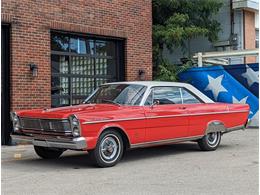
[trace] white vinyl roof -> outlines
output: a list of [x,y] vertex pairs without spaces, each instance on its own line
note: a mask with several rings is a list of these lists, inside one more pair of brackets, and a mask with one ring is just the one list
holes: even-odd
[[117,82],[107,83],[103,85],[110,84],[130,84],[143,85],[148,87],[161,86],[185,86],[190,85],[190,84],[178,82],[174,82],[158,81],[126,81],[122,82]]
[[187,83],[175,82],[156,81],[126,81],[124,82],[116,82],[103,84],[103,85],[112,84],[131,84],[147,86],[148,87],[148,91],[151,87],[162,86],[168,86],[183,87],[187,89],[197,96],[206,103],[211,103],[215,102],[213,101],[201,92],[198,89],[191,85]]

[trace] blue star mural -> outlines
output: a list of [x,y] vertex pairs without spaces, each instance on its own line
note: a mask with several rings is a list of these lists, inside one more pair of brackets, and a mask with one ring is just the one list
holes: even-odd
[[257,97],[259,97],[259,65],[258,63],[255,63],[251,64],[246,64],[233,65],[223,66],[226,71],[231,75],[239,82],[250,91]]
[[[259,106],[258,97],[252,91],[254,90],[250,88],[254,85],[258,85],[258,70],[252,68],[248,65],[244,65],[239,71],[235,68],[237,65],[231,65],[235,67],[227,68],[227,69],[222,66],[198,67],[190,69],[180,74],[179,77],[181,81],[188,82],[194,86],[210,98],[216,102],[239,103],[245,103],[249,104],[250,108],[250,113],[249,118],[256,122],[258,127],[258,112]],[[232,70],[236,70],[236,73],[232,73],[237,76],[235,77],[228,72],[232,72]],[[239,77],[239,81],[235,79]]]

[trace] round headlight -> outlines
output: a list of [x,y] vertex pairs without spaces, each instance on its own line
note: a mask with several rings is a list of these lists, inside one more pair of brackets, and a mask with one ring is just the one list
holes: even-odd
[[79,122],[77,118],[75,116],[72,120],[72,125],[74,126],[78,126],[79,124]]
[[18,123],[19,121],[18,116],[16,115],[14,115],[13,120],[13,122]]
[[19,127],[18,126],[14,126],[13,130],[14,128],[14,131],[18,131],[19,129]]
[[13,125],[13,129],[14,131],[18,131],[20,127],[19,121],[19,117],[14,113],[11,114]]
[[68,118],[70,119],[71,129],[73,136],[76,137],[80,136],[80,131],[81,133],[80,126],[80,122],[76,115],[72,115]]
[[73,136],[76,136],[74,137],[79,136],[80,136],[80,131],[78,127],[74,127],[72,132]]

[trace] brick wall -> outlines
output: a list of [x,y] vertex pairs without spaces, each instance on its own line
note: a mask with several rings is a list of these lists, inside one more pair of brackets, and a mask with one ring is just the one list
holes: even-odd
[[[11,24],[11,110],[50,107],[51,103],[51,71],[50,48],[50,30],[53,29],[77,32],[126,38],[126,80],[138,80],[138,70],[141,69],[145,70],[146,76],[146,80],[152,80],[152,44],[151,35],[152,31],[151,27],[152,23],[151,0],[55,0],[1,0],[2,8],[2,22],[7,22]],[[38,76],[33,78],[27,65],[32,62],[38,65]]]
[[[244,49],[255,49],[255,41],[256,37],[255,26],[255,13],[251,11],[244,10],[244,45]],[[245,63],[255,63],[256,61],[256,57],[252,56],[247,56],[249,57],[245,57]]]

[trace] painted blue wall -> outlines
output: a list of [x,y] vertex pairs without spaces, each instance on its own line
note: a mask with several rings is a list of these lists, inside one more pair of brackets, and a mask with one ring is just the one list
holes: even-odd
[[[234,65],[225,67],[221,66],[199,67],[192,68],[180,74],[179,77],[181,81],[190,83],[214,101],[216,102],[239,103],[245,103],[249,104],[250,108],[250,113],[249,118],[254,120],[258,125],[258,114],[259,106],[258,93],[259,95],[258,89],[259,81],[257,76],[259,68],[259,64],[252,64],[246,65],[242,65],[234,66],[237,68],[233,68]],[[252,84],[249,87],[248,83]],[[251,75],[254,74],[254,76]]]

